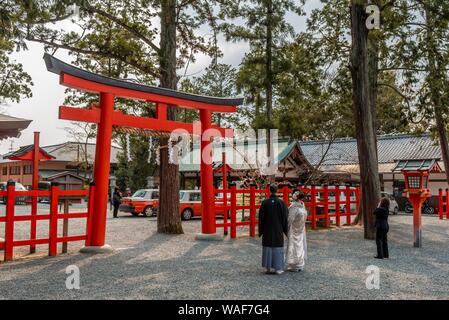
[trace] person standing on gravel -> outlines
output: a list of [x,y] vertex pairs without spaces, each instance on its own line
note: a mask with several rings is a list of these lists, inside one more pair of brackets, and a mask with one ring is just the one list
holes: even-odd
[[289,271],[297,272],[301,271],[304,267],[307,256],[307,246],[305,225],[307,218],[307,211],[303,201],[305,197],[303,193],[299,191],[295,191],[292,196],[293,201],[289,208],[288,221],[288,232],[286,254],[286,270]]
[[258,227],[259,233],[259,237],[262,237],[263,252],[262,255],[262,265],[265,269],[267,274],[271,274],[275,272],[277,274],[282,274],[284,269],[284,235],[287,236],[288,230],[288,209],[284,201],[278,198],[276,194],[278,189],[276,185],[270,185],[270,197],[262,202],[259,211],[259,222]]
[[389,255],[387,239],[387,234],[389,231],[389,226],[388,221],[390,202],[388,198],[381,198],[378,208],[376,208],[374,212],[375,218],[376,236],[377,254],[378,255],[374,257],[377,259],[389,258]]
[[113,217],[116,218],[118,217],[118,210],[121,203],[121,195],[118,188],[115,188],[113,195],[112,201],[113,203]]

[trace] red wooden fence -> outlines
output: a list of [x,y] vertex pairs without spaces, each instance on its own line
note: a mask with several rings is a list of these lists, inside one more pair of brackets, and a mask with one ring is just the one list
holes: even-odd
[[[335,221],[335,225],[340,226],[343,218],[346,224],[351,224],[351,216],[357,215],[360,201],[360,187],[342,186],[336,186],[316,186],[304,187],[300,186],[295,189],[302,191],[306,197],[305,204],[309,214],[307,219],[310,224],[312,229],[316,229],[319,221],[323,221],[325,227],[330,227],[332,217]],[[237,226],[249,226],[249,236],[254,237],[256,233],[256,226],[258,222],[256,215],[261,204],[256,201],[258,196],[262,195],[262,199],[269,197],[269,186],[263,189],[256,189],[255,185],[247,189],[237,189],[236,185],[231,185],[229,189],[215,189],[215,194],[223,194],[223,198],[216,199],[216,207],[220,207],[220,211],[228,212],[230,216],[230,222],[225,213],[222,222],[216,222],[216,228],[224,228],[224,234],[227,235],[230,228],[230,238],[237,238]],[[287,185],[279,189],[279,196],[285,201],[287,205],[290,205],[290,196],[294,190],[290,189]],[[237,221],[237,212],[241,210],[249,210],[249,220],[241,221]],[[237,204],[237,195],[249,196],[249,204]],[[335,209],[340,207],[340,211]]]
[[439,205],[438,210],[439,218],[442,219],[449,219],[449,207],[448,203],[449,197],[449,189],[446,188],[444,192],[440,187],[439,192],[439,202],[438,200]]
[[[6,197],[6,215],[0,218],[0,223],[5,223],[4,241],[0,243],[0,249],[4,249],[4,261],[11,261],[14,256],[14,247],[28,246],[32,249],[35,245],[48,244],[48,254],[54,257],[57,253],[57,244],[78,241],[84,241],[88,242],[88,237],[90,233],[90,225],[95,186],[92,183],[89,190],[61,190],[57,184],[52,184],[50,191],[30,190],[32,191],[15,191],[15,183],[8,183],[6,191],[0,191],[0,196]],[[16,197],[30,197],[34,198],[43,197],[50,197],[50,214],[15,215],[15,207]],[[79,219],[86,218],[86,233],[81,235],[58,237],[58,221],[61,219]],[[77,198],[88,197],[88,203],[87,212],[75,213],[59,213],[58,208],[58,204],[64,197]],[[23,222],[30,221],[30,239],[22,240],[14,240],[15,222]],[[48,237],[42,238],[36,238],[36,221],[49,220],[49,226]]]

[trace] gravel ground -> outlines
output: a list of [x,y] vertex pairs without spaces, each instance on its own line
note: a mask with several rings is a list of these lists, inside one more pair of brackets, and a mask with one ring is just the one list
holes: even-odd
[[[363,240],[362,228],[350,227],[308,232],[309,257],[305,271],[298,273],[286,273],[280,276],[263,274],[260,267],[261,251],[260,240],[246,237],[220,242],[201,242],[193,240],[200,227],[200,220],[183,222],[185,234],[176,236],[156,234],[156,218],[131,217],[124,214],[118,219],[108,219],[107,242],[117,250],[111,255],[89,255],[76,252],[83,244],[76,243],[69,246],[69,254],[51,258],[27,258],[12,262],[0,264],[0,299],[318,299],[449,299],[449,220],[441,221],[434,217],[423,217],[423,248],[415,249],[412,245],[412,217],[405,215],[391,216],[390,246],[390,260],[374,260],[375,242]],[[68,265],[76,265],[80,268],[81,290],[67,290],[65,286],[66,275],[65,270]],[[365,285],[366,275],[365,270],[370,264],[380,267],[380,290],[368,290]],[[46,245],[38,248],[41,253],[45,253]],[[25,229],[17,234],[26,235]]]

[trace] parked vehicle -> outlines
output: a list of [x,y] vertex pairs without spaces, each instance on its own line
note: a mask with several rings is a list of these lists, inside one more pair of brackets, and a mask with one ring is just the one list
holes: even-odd
[[[50,191],[51,183],[52,182],[46,181],[40,181],[42,182],[38,182],[38,190],[43,191]],[[48,197],[38,197],[38,202],[47,203],[51,202],[50,201],[50,198]]]
[[[179,209],[181,216],[182,220],[189,220],[195,217],[199,217],[202,215],[201,196],[201,192],[198,190],[180,190],[180,200]],[[217,216],[224,216],[224,208],[222,202],[218,202],[215,207]],[[228,209],[227,216],[229,217],[230,213]],[[228,205],[230,204],[228,201]]]
[[[422,207],[421,211],[423,214],[430,215],[435,214],[436,212],[435,208],[430,205],[429,200],[428,198],[423,204]],[[405,209],[404,209],[406,213],[413,213],[413,206],[410,201],[407,200],[406,204],[405,205]]]
[[128,212],[135,216],[141,214],[145,216],[152,216],[156,215],[156,209],[158,205],[159,195],[159,189],[140,189],[135,192],[131,197],[123,197],[121,200],[121,204],[118,211]]
[[[18,204],[22,204],[26,203],[27,197],[23,196],[19,196],[15,197],[15,203]],[[15,190],[18,191],[27,191],[27,190],[21,183],[17,182],[15,184]],[[6,191],[7,189],[7,182],[0,182],[0,191]],[[0,196],[0,200],[2,203],[6,203],[7,198],[6,196],[2,196],[1,198]]]
[[394,199],[394,195],[386,192],[381,192],[381,197],[384,197],[389,199],[390,201],[390,205],[389,210],[393,215],[397,215],[399,212],[399,206],[395,198]]

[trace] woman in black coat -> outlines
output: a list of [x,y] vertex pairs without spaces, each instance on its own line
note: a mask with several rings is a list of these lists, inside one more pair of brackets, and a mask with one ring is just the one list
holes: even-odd
[[118,213],[119,207],[121,203],[121,199],[122,197],[120,192],[118,188],[115,188],[112,199],[113,209],[113,217],[116,218],[118,217]]
[[378,259],[389,258],[387,235],[389,230],[389,226],[388,221],[390,202],[388,198],[382,198],[380,202],[378,207],[374,212],[375,218],[376,236],[377,254],[376,258]]

